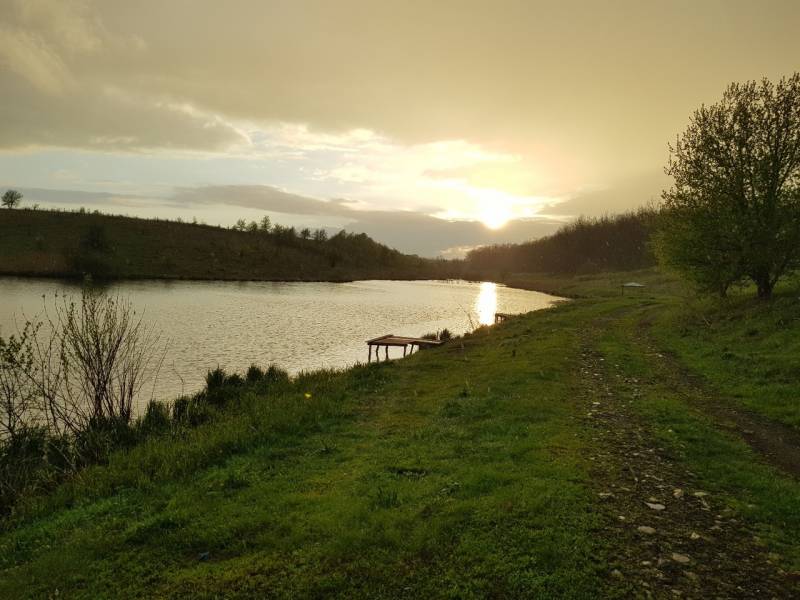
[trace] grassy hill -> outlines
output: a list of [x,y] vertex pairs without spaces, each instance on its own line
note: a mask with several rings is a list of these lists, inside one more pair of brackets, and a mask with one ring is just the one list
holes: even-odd
[[319,280],[447,278],[453,274],[449,263],[406,255],[375,242],[363,234],[340,233],[325,240],[302,239],[292,230],[284,228],[271,232],[255,231],[239,231],[212,226],[87,213],[16,209],[0,211],[0,275],[80,276],[89,273],[96,277],[123,278],[164,278],[254,280]]
[[[402,360],[302,376],[294,380],[258,378],[228,388],[227,402],[193,423],[175,420],[130,449],[113,453],[106,464],[90,467],[49,494],[29,497],[4,524],[0,539],[0,597],[297,597],[394,598],[797,597],[800,568],[800,379],[800,313],[797,285],[787,285],[771,305],[736,297],[723,306],[694,297],[671,279],[653,271],[563,279],[518,275],[516,285],[547,288],[576,298],[552,309],[525,315]],[[619,283],[633,278],[648,284],[639,294],[620,296]]]

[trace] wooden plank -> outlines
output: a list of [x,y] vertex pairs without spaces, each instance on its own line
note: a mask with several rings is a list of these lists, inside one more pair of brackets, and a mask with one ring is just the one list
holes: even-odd
[[374,342],[388,338],[395,337],[394,334],[387,334],[367,341],[368,345]]

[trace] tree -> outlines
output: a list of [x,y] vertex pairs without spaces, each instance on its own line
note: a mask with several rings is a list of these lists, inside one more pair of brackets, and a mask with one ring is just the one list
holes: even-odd
[[328,237],[326,230],[320,228],[315,230],[313,235],[313,239],[317,242],[323,242],[327,241]]
[[775,83],[766,80],[731,84],[724,93],[721,102],[695,110],[686,131],[670,147],[670,159],[665,171],[675,179],[672,188],[663,193],[666,217],[656,245],[661,260],[705,288],[724,293],[730,285],[748,279],[755,283],[760,298],[769,299],[777,280],[800,266],[800,73]]
[[271,222],[269,216],[265,216],[261,219],[260,224],[260,229],[262,232],[269,233],[271,229]]
[[23,194],[16,190],[10,189],[3,194],[1,202],[3,206],[7,208],[12,209],[18,206],[23,196]]
[[300,237],[305,240],[309,239],[311,236],[311,232],[309,228],[303,228],[300,232]]

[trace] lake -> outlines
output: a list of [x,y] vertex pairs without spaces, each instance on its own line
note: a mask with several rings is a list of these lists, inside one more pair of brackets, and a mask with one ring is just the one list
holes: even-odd
[[[492,324],[495,312],[520,313],[549,307],[560,298],[541,293],[510,288],[490,282],[440,281],[364,281],[333,283],[154,281],[122,281],[108,286],[108,292],[128,298],[147,321],[155,324],[168,350],[155,387],[155,396],[164,400],[201,389],[206,371],[219,365],[228,371],[244,372],[252,362],[265,367],[274,363],[291,373],[322,368],[343,367],[367,360],[366,340],[389,333],[417,337],[446,328],[454,334],[462,334],[480,324]],[[80,286],[69,282],[44,279],[0,278],[0,337],[14,333],[17,324],[42,312],[43,296],[52,300],[55,294],[80,295]],[[402,356],[402,349],[392,349],[389,356]]]

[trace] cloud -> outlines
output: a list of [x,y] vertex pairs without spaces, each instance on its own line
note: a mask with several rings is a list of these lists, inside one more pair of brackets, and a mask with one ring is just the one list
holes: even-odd
[[210,204],[245,207],[270,212],[297,215],[310,215],[344,217],[352,218],[354,212],[344,200],[323,201],[288,192],[275,187],[263,185],[255,186],[229,185],[179,189],[168,199],[170,203],[183,206]]
[[0,6],[0,87],[3,91],[0,116],[4,125],[0,131],[0,148],[19,149],[42,147],[65,147],[113,150],[172,149],[217,150],[248,142],[239,130],[219,116],[196,108],[184,99],[178,102],[155,90],[148,91],[127,82],[116,86],[114,73],[125,71],[125,66],[136,59],[146,45],[141,38],[131,33],[108,32],[100,18],[91,12],[89,3],[72,0],[16,0]]
[[[793,2],[775,2],[766,10],[754,3],[707,4],[690,10],[676,2],[654,8],[632,0],[612,4],[566,2],[441,0],[428,4],[371,2],[364,0],[275,2],[245,1],[229,6],[214,0],[183,2],[108,0],[21,0],[3,3],[2,21],[21,43],[7,42],[4,57],[18,80],[3,76],[2,87],[27,81],[26,99],[66,90],[66,81],[95,93],[107,85],[130,97],[188,105],[232,123],[302,123],[319,132],[370,130],[409,145],[458,138],[515,153],[545,157],[590,171],[636,171],[663,157],[663,146],[685,121],[687,111],[718,93],[729,80],[792,72],[800,45],[794,26],[800,16],[800,6]],[[191,123],[201,132],[180,136],[188,123],[178,119],[172,132],[168,113],[147,136],[120,135],[107,119],[90,128],[94,137],[130,138],[130,147],[157,143],[160,130],[167,148],[179,143],[202,149],[215,146],[219,138],[203,139],[203,121]],[[41,128],[72,115],[55,98],[47,105],[53,115]],[[53,144],[82,144],[74,132],[62,138],[63,124],[52,135]],[[18,138],[5,138],[3,144],[19,143]],[[124,123],[127,112],[117,113]]]

